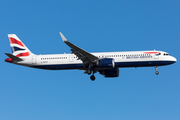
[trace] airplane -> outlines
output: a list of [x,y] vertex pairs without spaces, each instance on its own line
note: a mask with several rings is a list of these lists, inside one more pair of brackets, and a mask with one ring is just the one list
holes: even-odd
[[134,67],[155,67],[155,74],[158,75],[159,73],[157,69],[158,66],[170,65],[176,62],[176,58],[172,56],[166,52],[162,51],[150,50],[152,51],[139,51],[117,52],[108,52],[94,53],[90,53],[86,51],[75,45],[67,40],[61,32],[60,31],[60,35],[65,44],[66,44],[72,49],[70,49],[72,53],[70,54],[58,54],[40,55],[36,55],[32,53],[18,37],[14,34],[8,34],[8,36],[10,44],[12,51],[13,54],[8,53],[4,53],[10,58],[5,59],[5,62],[7,62],[19,65],[35,68],[50,70],[69,70],[74,69],[83,70],[85,74],[91,75],[90,78],[94,82],[95,78],[94,74],[98,72],[104,76],[105,77],[119,77],[119,68]]

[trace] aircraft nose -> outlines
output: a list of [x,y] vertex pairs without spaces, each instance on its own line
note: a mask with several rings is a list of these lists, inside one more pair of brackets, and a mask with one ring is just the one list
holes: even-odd
[[175,63],[177,60],[175,57],[172,57],[172,61]]

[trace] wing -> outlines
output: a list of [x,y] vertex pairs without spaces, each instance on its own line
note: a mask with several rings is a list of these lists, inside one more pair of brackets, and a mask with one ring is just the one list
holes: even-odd
[[78,59],[82,60],[84,66],[86,66],[94,62],[99,59],[99,58],[88,52],[78,47],[67,40],[61,32],[60,33],[62,40],[72,49],[70,49],[74,55],[75,54],[78,58]]

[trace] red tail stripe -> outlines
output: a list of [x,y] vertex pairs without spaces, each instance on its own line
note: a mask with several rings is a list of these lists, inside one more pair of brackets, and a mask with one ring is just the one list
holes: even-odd
[[19,57],[24,56],[29,56],[31,54],[28,52],[24,53],[21,53],[15,56]]
[[23,47],[24,47],[24,44],[22,42],[15,39],[11,37],[8,39],[10,40],[10,44],[17,44]]

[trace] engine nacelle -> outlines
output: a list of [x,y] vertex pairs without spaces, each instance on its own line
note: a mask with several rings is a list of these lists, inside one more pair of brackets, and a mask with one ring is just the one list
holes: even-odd
[[118,77],[119,75],[119,69],[118,68],[115,68],[111,69],[100,71],[100,74],[104,75],[106,77]]
[[113,58],[104,58],[99,60],[98,60],[96,64],[98,66],[102,68],[114,68],[115,67],[115,63]]

